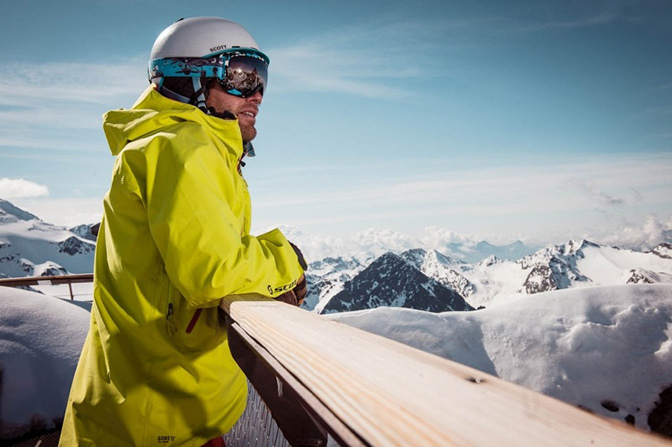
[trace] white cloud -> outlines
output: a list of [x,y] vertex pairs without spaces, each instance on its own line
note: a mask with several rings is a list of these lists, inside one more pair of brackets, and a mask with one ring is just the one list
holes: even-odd
[[647,216],[646,220],[640,224],[629,224],[600,239],[600,242],[605,244],[636,249],[650,249],[663,242],[672,242],[672,215],[670,215],[667,221],[659,219],[656,215],[651,214]]
[[21,179],[0,178],[0,198],[7,199],[42,197],[50,195],[47,187],[27,180]]
[[341,236],[331,236],[309,233],[290,226],[280,226],[281,231],[285,234],[287,238],[297,244],[310,262],[328,257],[353,256],[362,259],[379,256],[387,251],[402,252],[413,248],[438,249],[447,252],[446,246],[451,243],[460,243],[468,247],[474,245],[482,240],[473,235],[459,234],[449,230],[433,227],[429,227],[417,234],[412,235],[388,229],[369,228],[352,234]]

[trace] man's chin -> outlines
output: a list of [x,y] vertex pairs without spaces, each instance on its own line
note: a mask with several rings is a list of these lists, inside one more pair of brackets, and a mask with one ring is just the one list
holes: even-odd
[[246,143],[250,142],[256,137],[257,133],[256,129],[253,127],[244,127],[246,128],[241,127],[241,135],[244,143]]

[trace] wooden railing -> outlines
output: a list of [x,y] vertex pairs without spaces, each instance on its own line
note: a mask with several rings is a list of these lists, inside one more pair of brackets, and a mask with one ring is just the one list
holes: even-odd
[[40,276],[32,277],[10,278],[0,278],[0,286],[15,287],[37,285],[56,285],[67,284],[69,288],[70,299],[74,301],[74,295],[72,287],[72,283],[87,283],[93,281],[93,273],[86,273],[84,274],[75,274],[55,276]]
[[621,422],[596,416],[578,408],[471,368],[279,302],[249,296],[224,298],[221,305],[230,318],[231,333],[244,340],[246,348],[258,356],[266,367],[273,371],[279,382],[295,391],[305,408],[342,446],[421,447],[479,446],[488,447],[550,446],[671,447],[672,441],[634,428]]

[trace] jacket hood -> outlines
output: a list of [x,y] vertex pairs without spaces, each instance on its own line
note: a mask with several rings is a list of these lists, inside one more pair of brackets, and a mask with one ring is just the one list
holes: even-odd
[[229,138],[233,137],[238,139],[238,143],[233,146],[241,152],[236,156],[241,156],[243,152],[243,144],[237,119],[227,120],[207,115],[194,106],[176,101],[165,97],[158,93],[154,85],[150,85],[130,109],[121,109],[109,111],[103,115],[103,127],[112,155],[117,155],[130,142],[144,137],[166,127],[187,121],[195,122],[209,129],[216,135],[225,135]]

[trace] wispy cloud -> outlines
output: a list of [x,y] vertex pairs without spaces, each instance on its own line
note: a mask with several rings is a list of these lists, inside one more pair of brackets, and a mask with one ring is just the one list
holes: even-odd
[[[270,48],[273,82],[281,86],[277,88],[284,92],[309,91],[343,93],[368,98],[398,99],[406,97],[412,92],[413,79],[447,75],[444,63],[445,52],[436,51],[448,46],[442,36],[451,27],[466,26],[462,23],[423,23],[407,20],[390,23],[370,23],[328,30],[318,35],[311,36],[289,46]],[[403,82],[404,88],[398,87]]]
[[594,182],[577,179],[573,179],[569,183],[577,189],[590,200],[598,205],[611,207],[616,206],[622,206],[626,203],[626,199],[622,197],[607,194],[597,185]]
[[76,142],[81,134],[74,130],[89,129],[100,130],[101,116],[106,110],[126,105],[130,106],[147,83],[143,73],[144,63],[139,58],[116,63],[99,64],[69,63],[11,63],[0,66],[0,146],[11,147],[40,147],[53,149],[70,142]]
[[142,72],[144,65],[139,59],[121,61],[117,64],[53,63],[22,63],[6,64],[0,67],[0,125],[5,136],[10,131],[23,131],[34,130],[36,126],[57,129],[99,128],[101,111],[120,106],[119,100],[133,101],[147,84]]
[[[538,0],[534,2],[526,2],[523,8],[512,8],[507,5],[507,10],[501,13],[510,26],[501,28],[505,31],[522,32],[532,32],[560,30],[570,30],[602,26],[618,22],[625,22],[636,26],[649,27],[661,20],[659,16],[663,16],[669,12],[669,7],[665,6],[665,2],[652,2],[637,0],[592,0],[588,1],[574,0],[559,1],[555,0]],[[670,21],[665,21],[668,27]],[[660,3],[653,6],[652,3]]]
[[359,173],[357,167],[349,167],[349,173],[334,165],[334,173],[322,170],[314,179],[308,174],[303,174],[302,181],[318,181],[336,176],[341,180],[314,192],[307,191],[298,198],[291,194],[292,200],[287,201],[273,197],[267,192],[261,192],[255,203],[258,207],[282,207],[298,201],[301,205],[338,204],[359,204],[363,206],[388,206],[394,204],[392,208],[406,210],[408,206],[430,206],[446,205],[448,210],[464,206],[472,210],[501,210],[506,213],[517,207],[556,210],[560,207],[573,207],[582,198],[595,205],[613,207],[639,203],[647,198],[643,191],[652,196],[653,189],[669,190],[672,186],[672,168],[670,156],[649,158],[639,156],[616,156],[604,161],[603,157],[587,157],[580,159],[567,160],[561,163],[542,160],[537,162],[501,164],[493,167],[475,166],[459,169],[449,162],[436,161],[421,167],[421,172],[414,172],[402,161],[391,160],[379,162],[376,168],[381,171],[400,174],[379,179],[373,184],[365,173]]
[[[315,231],[328,223],[346,229],[361,228],[363,223],[380,228],[388,226],[411,227],[422,221],[426,226],[462,225],[459,230],[495,234],[506,230],[513,234],[521,233],[548,241],[549,235],[563,227],[567,237],[580,237],[591,229],[577,227],[585,222],[604,227],[603,235],[612,230],[624,217],[641,215],[642,210],[669,210],[672,187],[672,160],[669,155],[649,156],[639,154],[631,156],[589,157],[562,160],[508,161],[495,167],[475,166],[461,168],[437,161],[417,168],[396,160],[382,161],[375,166],[377,170],[398,175],[369,182],[368,175],[354,166],[348,175],[339,170],[332,174],[340,179],[334,182],[328,172],[321,171],[319,176],[302,175],[300,185],[284,184],[275,189],[263,188],[255,192],[256,223],[264,227],[280,222]],[[302,186],[309,185],[298,198],[294,192]],[[301,208],[301,213],[285,213]]]
[[565,19],[552,17],[546,21],[543,21],[536,19],[522,26],[518,31],[539,31],[553,29],[572,29],[583,28],[610,23],[618,18],[618,13],[611,11],[605,11],[601,12],[597,12],[586,16]]
[[0,198],[9,199],[43,197],[49,195],[49,189],[44,185],[42,185],[23,179],[0,178]]

